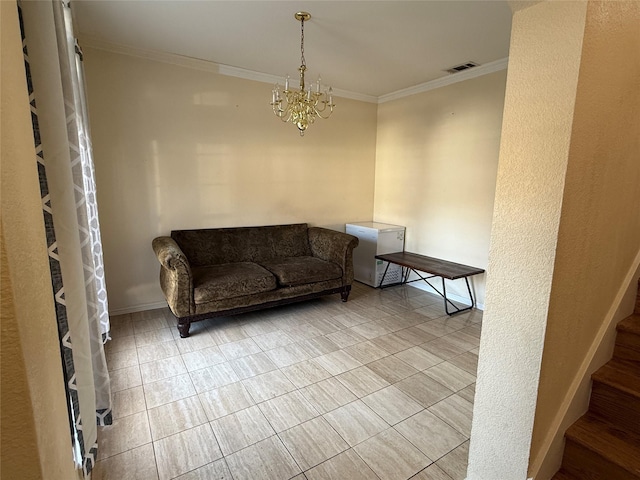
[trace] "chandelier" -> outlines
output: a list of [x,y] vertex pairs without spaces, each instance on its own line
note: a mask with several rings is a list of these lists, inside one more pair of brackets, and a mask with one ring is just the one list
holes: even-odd
[[301,24],[301,64],[298,69],[300,74],[300,90],[292,89],[289,85],[289,75],[285,81],[284,90],[280,93],[280,87],[277,83],[272,92],[272,100],[271,105],[275,115],[284,122],[290,122],[296,125],[302,137],[307,127],[315,122],[316,116],[325,119],[330,116],[335,106],[333,102],[333,93],[331,87],[323,91],[320,76],[316,82],[314,91],[311,85],[305,88],[305,79],[306,63],[304,55],[304,22],[310,20],[311,16],[308,12],[297,12],[294,16]]

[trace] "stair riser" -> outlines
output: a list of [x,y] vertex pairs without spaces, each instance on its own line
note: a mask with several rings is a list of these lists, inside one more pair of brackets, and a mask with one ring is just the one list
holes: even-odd
[[575,442],[571,438],[566,438],[565,449],[562,466],[568,473],[582,480],[640,480],[640,476],[627,471],[595,452]]
[[623,330],[618,330],[616,338],[616,345],[620,344],[621,345],[640,351],[640,336],[636,333],[631,332]]
[[552,480],[578,480],[573,476],[561,469],[552,477]]
[[[618,332],[618,340],[615,346],[613,357],[618,359],[640,363],[640,346],[635,344],[635,340],[638,336],[633,334],[622,332]],[[633,337],[628,340],[627,337]]]
[[608,385],[594,380],[592,388],[590,404],[589,410],[612,424],[620,429],[630,431],[636,434],[640,435],[640,398],[631,395]]

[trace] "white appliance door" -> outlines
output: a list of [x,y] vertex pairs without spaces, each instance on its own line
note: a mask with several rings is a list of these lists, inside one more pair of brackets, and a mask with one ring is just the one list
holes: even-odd
[[347,225],[346,232],[359,238],[359,246],[353,250],[353,256],[354,278],[358,281],[371,286],[376,286],[376,270],[375,259],[377,244],[377,230],[353,225]]

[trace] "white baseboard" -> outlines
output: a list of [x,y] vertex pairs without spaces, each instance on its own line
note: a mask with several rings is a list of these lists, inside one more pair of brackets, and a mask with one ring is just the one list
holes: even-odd
[[[427,284],[424,282],[414,282],[407,285],[424,291],[438,295],[438,293]],[[453,301],[469,305],[469,298],[458,295],[447,290],[447,298]],[[476,300],[475,308],[480,310],[484,310],[484,304],[478,303]]]
[[161,308],[168,308],[168,305],[166,301],[163,301],[146,304],[142,304],[123,308],[110,310],[108,315],[112,316],[128,314],[143,311]]

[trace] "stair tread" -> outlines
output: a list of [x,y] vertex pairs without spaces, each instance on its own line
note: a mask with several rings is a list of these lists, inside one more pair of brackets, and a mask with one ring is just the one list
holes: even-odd
[[577,480],[576,477],[567,472],[562,469],[561,468],[552,478],[552,480]]
[[587,413],[572,425],[566,432],[566,438],[575,442],[604,457],[628,471],[640,476],[640,436],[619,430],[608,423],[591,414]]
[[617,359],[613,359],[596,371],[592,376],[592,381],[604,383],[636,397],[640,398],[640,364]]
[[617,331],[623,331],[635,334],[640,336],[640,313],[634,313],[617,324]]

